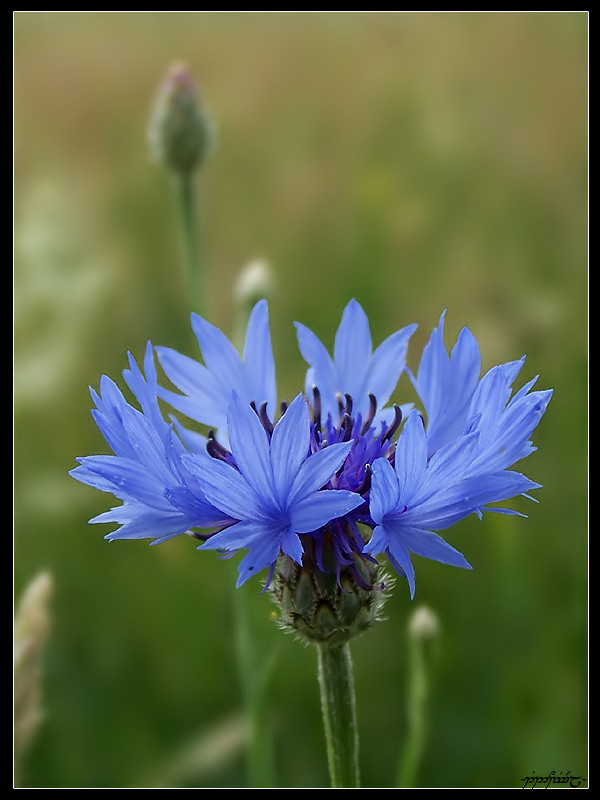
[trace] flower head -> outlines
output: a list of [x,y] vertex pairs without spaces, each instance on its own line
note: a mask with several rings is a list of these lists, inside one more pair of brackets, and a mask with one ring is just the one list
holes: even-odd
[[[387,338],[373,353],[367,317],[355,300],[346,306],[336,337],[333,360],[312,331],[297,322],[299,349],[309,364],[305,395],[297,395],[276,420],[276,387],[266,302],[259,301],[250,315],[243,355],[212,325],[194,314],[192,324],[202,351],[204,365],[165,347],[155,349],[164,372],[181,393],[159,387],[151,346],[144,357],[145,377],[132,357],[124,377],[141,408],[133,408],[111,380],[103,377],[94,417],[115,455],[83,457],[73,474],[78,480],[115,495],[123,504],[91,521],[120,523],[121,527],[106,538],[154,538],[157,542],[186,531],[202,541],[200,548],[232,555],[242,550],[238,586],[264,569],[289,626],[314,639],[342,638],[367,626],[382,604],[365,600],[385,586],[377,557],[384,556],[415,593],[413,554],[456,566],[471,567],[464,557],[437,534],[472,513],[482,516],[484,511],[517,512],[489,505],[526,495],[539,485],[510,468],[534,450],[530,437],[547,408],[552,391],[532,391],[535,379],[512,393],[523,359],[494,367],[480,378],[480,352],[474,336],[465,328],[449,354],[443,340],[444,313],[426,346],[416,376],[410,374],[420,402],[385,408],[405,365],[407,342],[416,326],[408,326]],[[207,437],[163,418],[159,399],[196,422],[213,427]]]

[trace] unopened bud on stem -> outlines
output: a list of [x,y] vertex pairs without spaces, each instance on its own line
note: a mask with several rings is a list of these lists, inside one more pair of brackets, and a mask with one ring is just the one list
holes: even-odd
[[438,633],[439,623],[437,615],[426,606],[420,606],[413,613],[409,621],[409,628],[410,634],[416,638],[427,640],[434,639]]
[[255,259],[247,264],[241,272],[234,286],[235,317],[234,326],[234,341],[242,351],[249,318],[252,310],[258,301],[271,295],[273,287],[272,277],[270,267],[265,259]]
[[159,91],[148,134],[153,158],[178,173],[190,173],[201,165],[206,158],[211,148],[213,137],[212,123],[200,100],[196,83],[187,68],[181,64],[176,64],[170,70]]

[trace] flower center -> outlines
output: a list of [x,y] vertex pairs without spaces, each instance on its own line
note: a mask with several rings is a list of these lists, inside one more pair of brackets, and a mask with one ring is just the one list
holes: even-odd
[[[326,420],[322,415],[320,392],[315,385],[313,389],[312,416],[310,427],[309,457],[328,446],[340,443],[352,442],[351,448],[342,465],[321,489],[346,490],[360,495],[365,502],[344,517],[332,520],[320,529],[300,535],[304,552],[303,567],[330,574],[340,587],[341,575],[349,575],[354,583],[366,590],[383,588],[381,582],[375,585],[364,577],[372,574],[372,566],[377,564],[375,559],[363,552],[365,540],[359,526],[364,525],[372,529],[376,526],[370,516],[368,503],[371,483],[371,465],[376,458],[387,458],[393,465],[395,450],[394,437],[402,420],[401,408],[395,404],[391,421],[381,420],[376,423],[377,401],[373,394],[369,394],[369,408],[364,418],[360,412],[353,414],[354,401],[350,394],[338,395],[338,412],[334,420],[328,412]],[[234,454],[216,440],[214,432],[210,430],[206,447],[210,456],[237,467]],[[268,415],[266,401],[258,408],[253,401],[251,405],[270,441],[275,424]],[[281,402],[281,417],[286,413],[288,403]]]
[[333,421],[329,413],[326,420],[321,419],[320,394],[318,388],[313,387],[313,421],[311,429],[311,452],[315,452],[329,445],[341,442],[353,441],[353,445],[342,467],[331,480],[329,488],[347,489],[364,496],[370,490],[371,464],[376,458],[384,457],[393,462],[395,447],[392,440],[402,420],[402,413],[399,406],[394,405],[394,417],[390,423],[383,421],[377,425],[373,423],[377,412],[377,401],[373,394],[369,395],[369,410],[364,419],[360,412],[353,416],[353,399],[350,394],[338,395],[338,412],[337,419]]

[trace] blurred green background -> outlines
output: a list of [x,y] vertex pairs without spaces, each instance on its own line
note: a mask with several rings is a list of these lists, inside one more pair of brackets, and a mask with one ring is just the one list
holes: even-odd
[[[407,624],[412,612],[424,603],[439,616],[440,633],[432,683],[427,745],[418,777],[420,787],[522,787],[521,777],[555,770],[587,776],[587,13],[456,13],[14,12],[15,245],[14,312],[15,598],[42,569],[52,575],[51,627],[42,662],[43,720],[23,765],[22,786],[35,787],[249,786],[261,780],[280,787],[328,786],[316,673],[316,654],[278,631],[258,580],[233,593],[236,560],[222,561],[184,536],[154,548],[143,542],[105,543],[107,529],[86,522],[115,502],[68,477],[76,456],[109,452],[90,416],[89,390],[104,372],[119,380],[128,350],[141,358],[147,339],[195,354],[188,314],[201,302],[209,319],[230,332],[236,321],[232,290],[242,268],[256,257],[272,266],[271,321],[280,397],[291,397],[302,387],[305,365],[297,351],[293,320],[303,321],[331,345],[345,303],[356,296],[370,316],[374,344],[407,323],[419,323],[407,360],[412,369],[444,307],[448,345],[466,323],[482,345],[484,368],[528,354],[522,380],[540,374],[539,388],[555,388],[554,398],[534,438],[539,450],[520,468],[543,486],[534,505],[520,498],[512,504],[529,519],[492,515],[459,523],[447,537],[475,567],[471,573],[416,558],[417,596],[413,603],[400,580],[387,606],[387,620],[353,644],[364,786],[392,787],[407,727]],[[197,301],[186,294],[170,186],[165,170],[149,161],[145,132],[156,92],[171,63],[187,62],[217,123],[218,144],[198,182],[207,295]],[[249,619],[250,638],[267,696],[261,738],[269,755],[267,779],[247,770],[242,719],[244,675],[239,675],[236,654],[240,605]],[[403,376],[396,398],[414,400],[410,382]]]

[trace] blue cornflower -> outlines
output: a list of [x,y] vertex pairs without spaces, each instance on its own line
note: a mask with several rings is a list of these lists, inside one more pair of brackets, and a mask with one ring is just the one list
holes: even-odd
[[303,548],[299,535],[317,531],[333,519],[342,517],[363,503],[362,496],[349,491],[324,488],[344,462],[351,448],[351,442],[334,444],[314,453],[310,453],[310,423],[307,403],[301,395],[297,396],[270,432],[252,409],[234,393],[229,408],[228,427],[232,459],[207,461],[204,457],[190,456],[184,460],[195,475],[205,497],[224,513],[238,522],[209,538],[203,549],[234,550],[245,547],[249,552],[240,563],[238,585],[268,566],[273,568],[281,552],[298,563],[302,564]]
[[373,554],[385,553],[397,571],[407,577],[412,597],[415,591],[415,576],[409,553],[456,566],[471,568],[465,558],[433,531],[445,529],[474,512],[479,513],[486,504],[504,500],[539,487],[522,475],[508,471],[478,473],[469,468],[477,450],[477,433],[471,433],[458,437],[437,451],[431,459],[427,459],[427,438],[421,417],[417,411],[412,411],[396,444],[393,466],[387,459],[380,458],[373,463],[370,497],[370,515],[375,527],[364,551]]
[[[277,573],[277,596],[285,601],[289,618],[311,627],[313,614],[324,601],[336,620],[320,618],[319,637],[343,631],[354,606],[345,594],[359,587],[361,609],[367,595],[382,585],[377,556],[385,555],[398,573],[408,579],[411,597],[416,589],[411,553],[461,567],[470,567],[464,557],[436,534],[472,513],[490,510],[517,513],[488,506],[531,491],[539,485],[509,468],[534,450],[530,437],[550,401],[551,391],[532,391],[535,379],[512,393],[524,359],[493,367],[480,379],[481,357],[475,337],[465,327],[449,355],[443,340],[444,313],[426,346],[416,376],[409,372],[425,416],[409,404],[385,408],[405,365],[407,343],[416,326],[409,325],[386,339],[373,353],[367,316],[355,300],[347,305],[335,338],[334,358],[308,328],[296,323],[300,350],[308,364],[305,396],[298,395],[276,420],[276,385],[266,302],[258,302],[250,317],[242,358],[222,332],[194,314],[192,324],[202,351],[204,365],[167,348],[155,349],[164,371],[181,394],[159,386],[151,346],[146,349],[143,375],[132,356],[124,377],[142,410],[131,407],[112,380],[103,376],[93,416],[115,455],[83,457],[73,474],[78,480],[115,495],[123,504],[91,521],[119,523],[120,527],[106,538],[151,538],[157,541],[186,532],[202,540],[201,549],[213,549],[229,555],[244,551],[237,584],[268,568],[267,586]],[[213,427],[207,437],[163,418],[159,398],[195,421]],[[309,581],[312,589],[297,606],[298,593]],[[366,622],[356,610],[358,629]],[[334,594],[327,575],[342,593]]]
[[[424,351],[417,375],[413,380],[427,413],[427,425],[415,410],[411,413],[398,440],[393,460],[378,459],[373,464],[369,507],[375,530],[364,550],[372,554],[386,553],[398,571],[407,577],[412,596],[414,592],[414,572],[409,553],[463,567],[470,567],[463,556],[432,531],[445,529],[473,512],[481,515],[487,504],[506,500],[540,486],[508,468],[535,450],[529,438],[544,413],[552,395],[551,391],[529,392],[537,379],[530,381],[510,398],[513,383],[525,359],[494,367],[479,380],[480,355],[477,343],[468,329],[463,329],[449,356],[443,344],[443,314]],[[488,510],[517,513],[506,509],[493,508]]]
[[123,372],[125,380],[141,407],[141,411],[130,405],[114,382],[104,375],[100,382],[100,394],[90,389],[96,408],[91,414],[114,454],[90,456],[77,459],[80,465],[69,473],[79,481],[102,491],[109,492],[122,501],[122,505],[91,519],[92,523],[118,523],[121,527],[107,535],[106,539],[154,539],[156,543],[185,532],[192,526],[212,528],[230,523],[230,519],[205,499],[181,457],[187,451],[172,428],[163,418],[157,402],[157,377],[153,359],[152,345],[148,344],[144,360],[145,378],[133,357],[129,356],[130,369]]

